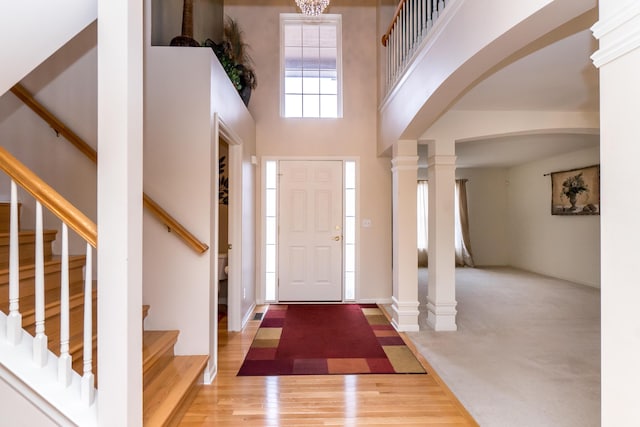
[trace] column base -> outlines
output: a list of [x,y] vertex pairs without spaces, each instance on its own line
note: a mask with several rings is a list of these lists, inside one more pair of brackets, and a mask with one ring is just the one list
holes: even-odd
[[427,324],[436,331],[457,331],[456,318],[457,311],[456,308],[457,302],[443,303],[438,303],[437,305],[430,301],[427,302]]
[[396,330],[400,332],[414,332],[419,331],[418,319],[419,311],[418,309],[419,303],[418,301],[399,301],[394,297],[392,297],[392,318],[391,323]]

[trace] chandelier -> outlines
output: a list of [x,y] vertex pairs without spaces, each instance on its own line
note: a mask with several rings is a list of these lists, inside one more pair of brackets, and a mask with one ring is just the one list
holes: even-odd
[[329,0],[295,0],[296,3],[301,10],[304,15],[313,16],[319,16],[329,4]]

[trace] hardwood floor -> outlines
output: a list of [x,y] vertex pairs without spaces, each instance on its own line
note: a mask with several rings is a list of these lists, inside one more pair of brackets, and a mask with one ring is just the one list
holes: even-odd
[[[218,374],[212,385],[201,385],[191,406],[187,409],[180,426],[328,426],[335,425],[350,426],[361,425],[374,426],[378,425],[408,426],[412,425],[429,426],[474,426],[478,425],[436,375],[426,361],[419,357],[430,375],[349,375],[254,377],[237,377],[236,374],[252,341],[260,322],[251,320],[244,331],[239,333],[227,333],[226,319],[220,324],[219,339]],[[265,307],[258,307],[257,312],[263,311]]]

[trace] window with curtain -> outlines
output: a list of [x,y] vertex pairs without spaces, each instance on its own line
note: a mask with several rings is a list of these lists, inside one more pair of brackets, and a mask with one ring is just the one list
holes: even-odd
[[[455,186],[454,227],[455,262],[457,266],[474,266],[470,245],[468,221],[468,214],[466,190],[466,180],[456,180]],[[421,267],[427,267],[428,263],[428,181],[418,181],[417,196],[417,219],[418,265]]]

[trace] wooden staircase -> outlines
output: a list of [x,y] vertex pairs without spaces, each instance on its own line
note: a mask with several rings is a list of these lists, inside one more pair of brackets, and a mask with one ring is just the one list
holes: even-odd
[[[178,339],[179,331],[143,331],[143,414],[145,426],[161,426],[176,425],[196,392],[198,380],[201,376],[208,360],[208,356],[174,356],[174,346]],[[52,243],[58,233],[54,230],[47,230],[44,235],[45,283],[45,332],[48,337],[48,348],[58,356],[60,352],[60,289],[61,259],[52,254]],[[70,304],[70,352],[73,361],[72,368],[82,376],[83,332],[83,270],[85,263],[85,256],[71,256],[69,260]],[[34,264],[35,240],[34,231],[21,231],[19,236],[20,282],[20,310],[23,321],[23,328],[33,336],[35,332],[35,268]],[[9,203],[0,203],[0,310],[9,313],[8,289],[9,273]],[[93,301],[93,371],[97,378],[97,340],[96,336],[97,314],[97,295],[94,282]],[[150,307],[145,305],[142,309],[143,320],[147,315]]]

